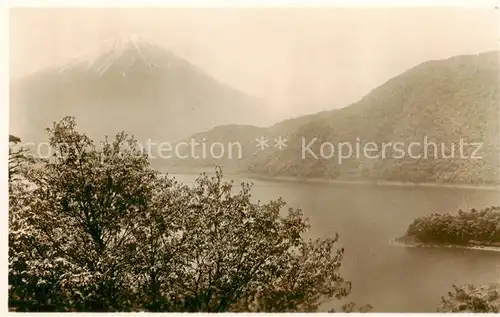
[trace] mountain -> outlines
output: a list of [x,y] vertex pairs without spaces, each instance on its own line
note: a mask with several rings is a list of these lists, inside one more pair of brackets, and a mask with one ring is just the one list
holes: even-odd
[[[258,133],[274,139],[278,135],[287,136],[287,147],[280,149],[272,146],[265,150],[244,158],[244,164],[240,162],[240,171],[277,176],[310,177],[321,177],[350,180],[381,180],[415,182],[460,183],[498,183],[499,177],[499,75],[499,52],[489,52],[476,55],[457,56],[444,60],[429,61],[412,68],[370,92],[358,102],[341,109],[324,112],[279,123]],[[338,152],[341,141],[351,145],[353,154],[348,158],[339,159]],[[206,137],[224,143],[232,128],[227,128],[226,133],[219,133],[223,139],[214,139],[209,130]],[[253,139],[256,135],[249,130],[246,139]],[[461,141],[472,145],[462,146],[463,154],[459,150]],[[366,155],[364,148],[375,148]],[[395,149],[396,142],[403,154]],[[426,142],[437,144],[425,147]],[[348,144],[343,153],[348,154]],[[412,142],[417,143],[410,150]],[[481,143],[480,147],[471,143]],[[386,151],[381,148],[387,144]],[[359,148],[356,155],[357,143]]]
[[178,140],[198,131],[229,123],[254,124],[259,117],[262,102],[235,90],[217,81],[202,70],[164,48],[153,40],[144,36],[128,35],[108,40],[96,51],[56,67],[52,67],[12,82],[10,90],[11,122],[11,131],[25,140],[39,140],[45,128],[67,115],[75,116],[79,125],[92,136],[99,137],[116,133],[123,130],[143,141],[150,138],[158,142]]
[[[271,153],[275,144],[275,139],[282,138],[288,138],[292,132],[304,125],[329,114],[331,112],[326,111],[315,114],[307,115],[281,121],[269,127],[260,127],[249,125],[238,125],[234,124],[219,126],[204,132],[200,132],[193,135],[180,141],[179,150],[176,154],[174,145],[171,157],[167,158],[166,155],[162,158],[158,156],[152,160],[154,166],[158,168],[184,173],[191,173],[193,169],[200,168],[203,170],[213,170],[213,166],[222,166],[225,172],[236,173],[247,171],[252,161],[261,159],[266,153]],[[267,139],[266,148],[260,148],[257,140],[264,138]],[[192,150],[191,142],[199,143]],[[209,148],[214,145],[213,153]],[[222,154],[220,148],[224,149]],[[205,152],[202,152],[205,145]],[[217,143],[222,143],[216,147]]]

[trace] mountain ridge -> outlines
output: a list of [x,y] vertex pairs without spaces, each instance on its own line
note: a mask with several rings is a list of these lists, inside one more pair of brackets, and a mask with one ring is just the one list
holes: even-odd
[[93,53],[85,54],[60,65],[56,65],[12,81],[10,86],[11,96],[11,132],[27,139],[40,141],[40,135],[53,121],[57,121],[67,115],[76,117],[79,124],[95,138],[104,135],[113,135],[118,131],[125,131],[136,136],[141,140],[151,139],[163,141],[174,141],[203,129],[209,129],[218,125],[234,123],[243,124],[253,124],[259,120],[259,113],[263,111],[263,101],[244,94],[215,79],[203,70],[148,38],[129,36],[108,41],[99,49]]
[[[285,149],[270,148],[255,155],[251,154],[255,148],[250,147],[246,153],[245,163],[237,166],[240,171],[267,175],[312,178],[320,177],[337,179],[401,181],[405,182],[468,183],[499,183],[499,126],[498,122],[499,82],[499,50],[482,53],[456,56],[444,60],[428,61],[413,67],[372,90],[357,102],[346,107],[281,122],[274,125],[277,129],[267,128],[263,133],[271,138],[287,133],[289,143]],[[401,159],[388,158],[375,160],[364,158],[347,160],[341,164],[325,159],[301,159],[301,138],[305,137],[309,140],[319,138],[312,150],[319,154],[319,143],[333,141],[354,143],[358,137],[379,144],[390,141],[421,142],[425,136],[436,142],[458,142],[462,138],[472,141],[484,141],[483,156],[482,160],[448,159],[438,158],[431,160],[405,158]],[[231,160],[223,161],[213,162],[196,162],[195,165],[216,163],[233,168]],[[206,138],[212,137],[212,141],[220,141],[208,130]],[[250,132],[246,139],[259,137]],[[233,131],[226,131],[225,135],[231,135]]]

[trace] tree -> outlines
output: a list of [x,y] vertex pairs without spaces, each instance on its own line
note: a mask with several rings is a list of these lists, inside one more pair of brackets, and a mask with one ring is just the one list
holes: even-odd
[[494,245],[500,243],[500,207],[496,206],[492,206],[479,210],[471,209],[471,211],[465,212],[460,209],[457,215],[451,215],[447,213],[441,214],[434,214],[427,216],[417,218],[409,227],[406,233],[406,237],[421,243],[432,243],[462,245]]
[[51,157],[26,166],[20,171],[28,185],[11,192],[9,220],[9,306],[19,311],[259,311],[275,312],[296,311],[315,311],[323,301],[348,296],[351,285],[338,274],[344,250],[334,248],[339,236],[325,239],[304,239],[309,226],[301,210],[292,209],[284,210],[285,203],[280,199],[266,203],[252,202],[251,185],[243,183],[236,193],[232,183],[224,181],[220,170],[212,177],[202,174],[193,187],[186,186],[150,168],[146,154],[142,153],[134,140],[121,133],[110,143],[107,138],[99,147],[85,135],[77,132],[74,118],[65,118],[48,130],[53,153]]
[[478,288],[470,284],[459,286],[453,285],[453,291],[449,292],[447,296],[442,298],[442,304],[438,311],[441,312],[461,312],[484,313],[500,313],[500,285],[496,284],[486,285]]
[[21,165],[31,158],[30,157],[25,149],[18,144],[22,141],[20,138],[13,135],[9,135],[9,157],[8,174],[10,178],[17,176],[19,170]]
[[[28,310],[57,310],[65,308],[91,310],[117,309],[122,303],[114,302],[121,297],[119,285],[127,275],[123,274],[132,252],[125,252],[132,238],[130,231],[138,228],[134,217],[147,209],[147,197],[150,197],[155,173],[147,168],[147,160],[130,147],[131,151],[124,151],[124,145],[133,145],[133,140],[126,140],[125,134],[119,134],[113,143],[105,142],[99,151],[88,137],[75,131],[74,119],[67,118],[50,130],[50,143],[54,150],[53,156],[48,159],[39,159],[36,163],[23,170],[23,178],[31,185],[11,194],[9,242],[10,259],[11,300]],[[114,294],[103,297],[104,293]]]

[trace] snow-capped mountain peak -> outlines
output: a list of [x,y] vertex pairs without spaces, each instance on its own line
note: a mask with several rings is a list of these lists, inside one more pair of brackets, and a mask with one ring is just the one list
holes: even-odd
[[144,35],[136,34],[124,34],[126,35],[121,35],[117,37],[106,40],[102,46],[100,50],[105,52],[110,50],[117,51],[122,51],[127,50],[131,48],[134,48],[138,50],[145,46],[159,46],[152,38]]
[[94,71],[100,76],[104,75],[108,70],[114,67],[119,69],[124,77],[133,66],[140,64],[149,68],[154,68],[161,67],[160,53],[164,49],[151,38],[147,36],[136,34],[126,34],[106,40],[99,48],[74,60],[60,68],[59,71],[63,72],[76,66],[82,66],[89,70]]

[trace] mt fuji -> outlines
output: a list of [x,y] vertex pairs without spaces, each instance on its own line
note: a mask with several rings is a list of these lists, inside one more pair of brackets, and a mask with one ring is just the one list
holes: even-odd
[[140,141],[151,139],[157,142],[178,140],[196,132],[207,130],[219,125],[228,124],[255,124],[262,109],[262,102],[217,81],[205,72],[185,59],[164,48],[151,38],[140,35],[127,35],[111,39],[105,42],[96,50],[57,66],[51,67],[12,82],[10,89],[10,131],[25,140],[40,141],[45,128],[65,116],[74,116],[80,128],[92,137],[101,138],[105,135],[113,135],[121,130],[135,136]]

